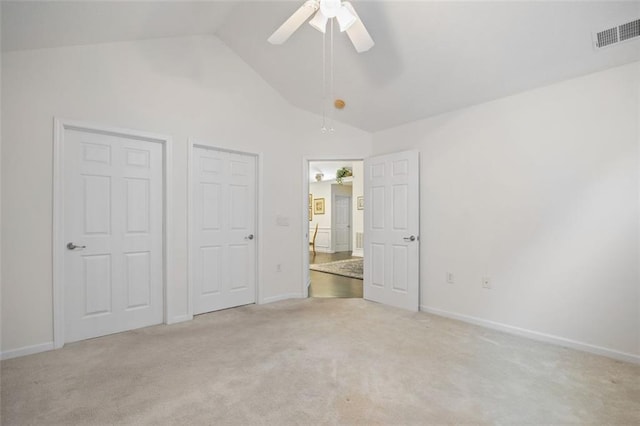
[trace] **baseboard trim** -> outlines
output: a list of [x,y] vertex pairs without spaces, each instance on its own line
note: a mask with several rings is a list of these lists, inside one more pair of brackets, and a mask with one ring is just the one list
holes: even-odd
[[166,324],[169,325],[175,324],[188,321],[193,320],[193,316],[192,315],[184,314],[186,315],[182,315],[176,316],[167,321]]
[[[335,251],[329,248],[323,248],[316,246],[316,252],[318,253],[335,254]],[[311,252],[312,252],[311,248],[310,251]]]
[[420,310],[428,313],[457,320],[491,329],[500,331],[532,339],[538,341],[549,343],[607,357],[618,360],[636,364],[640,364],[640,355],[636,355],[585,343],[557,336],[517,327],[484,319],[476,317],[464,315],[431,307],[425,305],[421,305]]
[[54,342],[48,342],[44,343],[6,351],[2,352],[0,357],[2,360],[6,360],[19,357],[35,354],[52,350],[54,349]]
[[351,255],[355,257],[364,257],[364,254],[363,249],[356,249],[354,250],[353,250]]
[[299,293],[287,293],[289,294],[285,294],[276,296],[267,297],[263,299],[261,304],[266,304],[284,300],[293,299],[299,299],[304,297]]

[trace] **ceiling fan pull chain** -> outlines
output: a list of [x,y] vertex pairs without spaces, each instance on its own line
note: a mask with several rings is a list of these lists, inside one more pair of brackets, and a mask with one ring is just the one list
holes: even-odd
[[326,73],[326,33],[323,33],[322,38],[322,123],[321,132],[324,133],[327,131],[326,122],[326,112],[327,98],[326,94],[327,90]]
[[[332,101],[334,98],[334,19],[332,17],[330,27],[330,97]],[[329,126],[330,126],[329,131],[334,132],[333,122],[334,110],[333,108],[330,109]]]

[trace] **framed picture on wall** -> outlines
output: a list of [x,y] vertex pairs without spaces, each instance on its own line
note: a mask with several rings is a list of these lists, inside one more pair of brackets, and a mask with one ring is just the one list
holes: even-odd
[[362,196],[358,196],[357,199],[357,210],[363,210],[364,208],[364,197]]
[[309,221],[312,221],[313,219],[313,210],[311,206],[310,205],[308,209],[309,213]]
[[318,215],[322,215],[325,214],[325,199],[323,198],[319,198],[314,200],[314,214]]
[[308,200],[308,204],[309,208],[312,208],[313,201],[313,197],[311,193],[309,193]]

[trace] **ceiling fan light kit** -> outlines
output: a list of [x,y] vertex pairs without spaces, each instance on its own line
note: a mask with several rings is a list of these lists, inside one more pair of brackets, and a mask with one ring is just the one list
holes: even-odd
[[269,37],[268,41],[273,44],[282,44],[287,41],[294,32],[305,22],[314,15],[309,24],[322,33],[326,33],[327,23],[334,17],[337,21],[341,32],[346,32],[358,53],[368,51],[375,44],[355,10],[350,1],[332,0],[308,0],[297,10]]
[[341,0],[320,0],[320,12],[327,17],[332,18],[336,16],[338,11],[341,7]]
[[[349,10],[340,0],[320,0],[320,10],[316,12],[316,16],[321,15],[324,20],[324,27],[320,31],[324,33],[326,30],[326,23],[328,19],[335,18],[339,24],[340,31],[344,32],[354,24],[356,20],[356,16],[352,13]],[[313,26],[317,29],[320,28]]]

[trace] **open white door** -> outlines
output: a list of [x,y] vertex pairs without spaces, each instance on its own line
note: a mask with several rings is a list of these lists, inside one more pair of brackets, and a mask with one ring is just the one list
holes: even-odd
[[409,151],[369,158],[364,161],[365,225],[364,264],[364,299],[414,311],[419,310],[419,152]]

